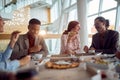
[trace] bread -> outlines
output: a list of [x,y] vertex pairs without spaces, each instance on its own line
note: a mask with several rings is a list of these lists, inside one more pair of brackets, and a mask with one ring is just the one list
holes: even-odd
[[49,62],[51,61],[48,62],[45,64],[46,68],[57,69],[65,69],[77,67],[79,66],[79,62],[72,62],[69,64],[57,64],[54,62]]

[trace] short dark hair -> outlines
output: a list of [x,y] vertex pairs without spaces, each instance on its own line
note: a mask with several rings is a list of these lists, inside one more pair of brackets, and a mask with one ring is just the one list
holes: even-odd
[[37,24],[41,25],[41,24],[40,20],[36,19],[37,18],[32,18],[29,22],[29,24]]

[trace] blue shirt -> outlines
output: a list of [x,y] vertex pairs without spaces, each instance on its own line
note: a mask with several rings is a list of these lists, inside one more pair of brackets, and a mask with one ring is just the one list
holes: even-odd
[[15,71],[20,65],[19,61],[18,60],[14,60],[10,61],[9,59],[12,53],[12,48],[9,47],[11,46],[8,46],[4,53],[0,53],[0,70],[7,71]]

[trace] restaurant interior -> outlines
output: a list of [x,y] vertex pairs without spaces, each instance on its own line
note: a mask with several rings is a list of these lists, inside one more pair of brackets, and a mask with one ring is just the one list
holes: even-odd
[[[2,55],[0,55],[0,66],[5,65],[6,68],[0,67],[0,80],[120,80],[120,43],[119,39],[120,25],[120,0],[0,0],[0,20],[4,20],[4,31],[0,32],[0,54],[5,53],[6,49],[8,49],[12,42],[12,39],[14,35],[14,31],[20,31],[15,33],[15,35],[19,34],[18,39],[13,47],[11,48],[12,50],[10,57],[6,60],[2,60]],[[26,54],[24,55],[25,51],[24,50],[24,40],[20,41],[21,35],[28,34],[32,28],[30,28],[30,25],[34,25],[34,23],[38,25],[40,29],[38,33],[42,38],[41,42],[36,45],[40,45],[40,50],[35,52],[28,49]],[[71,49],[70,51],[64,52],[60,49],[69,49],[65,47],[71,47],[71,45],[62,46],[64,41],[68,41],[69,37],[75,34],[68,32],[68,37],[63,37],[65,31],[67,31],[71,21],[76,21],[75,27],[77,24],[80,28],[76,34],[80,37],[74,37],[78,39],[77,43],[72,45],[74,48],[78,45],[79,47],[79,51],[75,52]],[[109,21],[109,24],[105,31],[103,35],[110,31],[112,32],[108,34],[109,39],[105,41],[104,39],[98,38],[94,38],[96,34],[100,34],[100,30],[97,29],[96,24],[97,19],[101,17]],[[95,48],[95,44],[100,41],[100,46],[105,45],[109,47],[110,52],[107,52],[108,48],[105,47],[99,51]],[[47,51],[45,55],[42,53],[37,53],[42,50],[44,51],[44,47],[47,47]],[[104,27],[106,26],[107,22],[99,20]],[[7,70],[6,66],[10,67],[8,66],[12,64],[12,68]],[[32,44],[32,42],[37,40],[30,40],[30,37],[28,43]],[[16,60],[18,60],[18,64],[17,63],[13,65],[12,62]],[[19,64],[19,68],[18,66],[17,69],[12,69],[14,68]],[[110,45],[104,44],[108,42]],[[34,47],[34,50],[39,47]],[[15,57],[20,55],[21,54],[21,57]],[[92,41],[96,40],[96,43]],[[21,44],[23,48],[22,52]],[[9,65],[6,65],[8,61]],[[112,30],[114,34],[113,36]],[[1,28],[1,22],[0,25]],[[30,59],[27,58],[30,57]],[[107,36],[102,36],[105,37]],[[21,48],[21,52],[20,51]]]

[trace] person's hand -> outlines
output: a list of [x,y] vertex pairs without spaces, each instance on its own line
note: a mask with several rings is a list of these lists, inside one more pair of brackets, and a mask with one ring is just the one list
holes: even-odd
[[10,47],[13,48],[17,40],[18,40],[20,31],[14,31],[13,33],[12,31],[10,42]]
[[70,50],[66,50],[65,53],[66,54],[74,54],[72,55],[76,54],[74,51]]
[[14,31],[13,33],[12,31],[11,37],[11,41],[17,42],[16,41],[18,40],[20,31]]
[[40,45],[36,45],[38,46],[34,46],[31,48],[29,48],[29,53],[39,52],[42,48],[42,46]]
[[95,50],[95,48],[93,47],[91,47],[90,50]]
[[25,57],[24,57],[18,61],[20,61],[20,66],[23,66],[29,63],[31,59],[31,56],[29,55]]
[[77,32],[75,32],[71,31],[70,33],[69,31],[68,38],[68,42],[70,42],[76,38],[77,36]]
[[89,50],[88,46],[84,46],[84,49],[83,49],[87,54]]

